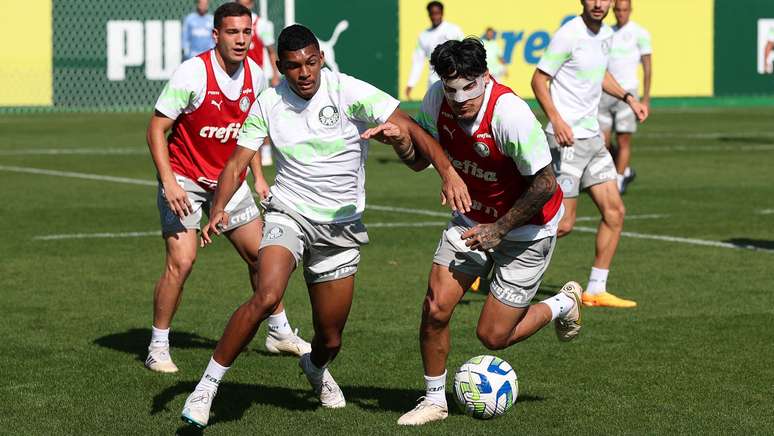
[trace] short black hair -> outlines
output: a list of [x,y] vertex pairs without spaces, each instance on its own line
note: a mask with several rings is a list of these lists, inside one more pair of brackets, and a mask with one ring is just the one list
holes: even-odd
[[214,28],[219,29],[221,26],[222,22],[225,17],[232,17],[247,16],[252,18],[252,14],[250,10],[238,3],[233,2],[229,2],[224,4],[217,8],[214,14],[214,19],[213,24]]
[[279,56],[284,52],[296,51],[312,45],[319,49],[319,44],[318,40],[312,31],[308,28],[299,24],[294,24],[287,27],[282,30],[277,40],[277,55]]
[[447,41],[435,48],[431,56],[430,63],[438,75],[444,79],[453,79],[458,77],[462,77],[468,79],[473,79],[487,72],[486,51],[482,43],[478,38],[472,37],[467,37],[461,41],[453,40]]
[[428,3],[426,8],[428,12],[429,13],[430,13],[432,8],[436,7],[440,8],[441,12],[443,12],[444,8],[443,4],[439,1],[432,1]]

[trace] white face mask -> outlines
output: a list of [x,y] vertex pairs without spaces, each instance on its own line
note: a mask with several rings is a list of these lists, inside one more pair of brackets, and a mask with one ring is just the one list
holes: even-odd
[[[483,74],[472,81],[463,77],[459,77],[449,80],[444,80],[444,95],[450,100],[460,103],[476,98],[484,94],[486,86]],[[472,83],[475,83],[475,86],[468,90],[463,89]]]

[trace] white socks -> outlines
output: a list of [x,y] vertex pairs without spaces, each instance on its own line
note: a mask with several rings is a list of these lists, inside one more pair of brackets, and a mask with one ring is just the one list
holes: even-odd
[[616,178],[617,186],[620,193],[623,189],[623,185],[625,177],[624,175],[620,174],[616,174]]
[[445,370],[443,375],[432,377],[425,375],[424,378],[426,385],[426,399],[439,406],[446,407],[447,403],[445,393],[445,386],[447,373]]
[[590,295],[596,295],[601,293],[606,292],[606,281],[608,276],[609,270],[607,269],[600,269],[592,267],[588,285],[585,291]]
[[221,381],[227,371],[228,371],[229,367],[225,367],[219,364],[212,357],[202,377],[195,390],[204,389],[214,393],[216,392]]
[[292,334],[293,332],[286,316],[284,309],[282,312],[276,315],[269,315],[267,322],[269,333],[275,336],[286,336]]
[[624,171],[623,175],[624,177],[628,177],[631,176],[631,168],[628,166],[627,166]]
[[169,334],[170,330],[169,328],[165,329],[159,329],[152,325],[152,336],[150,346],[160,346],[167,345],[168,347],[169,341]]
[[549,306],[552,315],[551,319],[552,321],[558,317],[563,317],[575,306],[575,301],[564,293],[560,292],[553,296],[546,299],[540,302]]

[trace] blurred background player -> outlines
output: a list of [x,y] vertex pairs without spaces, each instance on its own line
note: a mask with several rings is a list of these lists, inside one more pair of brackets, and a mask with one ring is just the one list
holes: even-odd
[[187,60],[204,52],[211,49],[214,45],[212,36],[213,24],[213,16],[208,13],[209,0],[196,0],[196,10],[185,17],[182,26],[182,40],[183,60]]
[[[197,232],[203,212],[209,212],[218,177],[228,157],[236,146],[236,134],[247,116],[250,105],[266,86],[262,71],[246,54],[252,28],[248,9],[234,3],[227,3],[217,9],[214,19],[215,48],[181,64],[162,92],[157,102],[146,134],[159,181],[157,200],[166,250],[165,270],[154,288],[154,318],[148,356],[145,363],[149,369],[160,372],[174,372],[178,370],[170,356],[169,331],[171,322],[180,303],[184,284],[191,271],[197,255]],[[248,265],[251,285],[255,286],[257,279],[256,259],[262,230],[260,214],[242,174],[240,187],[227,206],[233,218],[222,227],[229,240]],[[270,318],[266,346],[271,353],[287,352],[298,355],[308,352],[310,345],[292,332],[281,303]],[[268,187],[263,177],[259,158],[251,162],[256,191],[264,198],[268,192]],[[172,130],[168,138],[164,134]]]
[[503,53],[502,48],[496,37],[497,35],[496,31],[491,27],[487,28],[481,41],[486,51],[486,57],[489,74],[498,81],[503,77],[507,75],[506,63],[503,57]]
[[[263,70],[265,77],[269,79],[269,86],[274,87],[280,83],[280,75],[276,64],[277,58],[275,48],[274,25],[271,21],[264,17],[260,17],[255,11],[255,5],[253,0],[236,0],[251,11],[253,23],[253,31],[248,56],[260,66]],[[267,143],[260,147],[261,160],[262,166],[268,166],[273,164],[273,157],[270,143]]]
[[[638,24],[630,20],[632,9],[630,0],[617,0],[613,8],[617,23],[612,27],[614,31],[607,70],[627,92],[633,95],[638,95],[639,90],[638,67],[641,63],[643,71],[643,91],[641,103],[650,109],[650,93],[652,77],[652,58],[651,37],[648,31]],[[605,138],[606,145],[614,156],[617,173],[617,183],[620,194],[624,193],[628,184],[635,179],[635,171],[630,168],[632,135],[637,131],[637,119],[628,104],[609,94],[603,93],[600,102],[598,119]],[[613,151],[611,139],[613,129],[616,134],[617,152]]]
[[764,70],[766,73],[771,74],[774,72],[774,60],[772,57],[774,50],[774,25],[769,30],[767,36],[767,43],[765,44],[763,56],[764,64]]
[[[456,25],[443,20],[444,8],[443,4],[438,1],[431,1],[426,7],[431,24],[430,28],[425,30],[419,35],[418,44],[412,56],[412,66],[405,92],[407,100],[411,100],[411,92],[418,82],[420,78],[425,65],[435,48],[439,45],[449,40],[461,40],[464,36],[460,27]],[[440,79],[431,66],[428,77],[428,88]]]
[[447,418],[448,410],[445,393],[447,357],[450,349],[450,321],[456,306],[476,278],[492,272],[491,290],[481,311],[477,329],[478,338],[489,350],[503,349],[528,338],[554,319],[559,340],[570,341],[580,332],[581,287],[575,282],[568,283],[555,295],[538,304],[530,305],[548,268],[556,241],[556,232],[562,216],[562,192],[559,188],[551,165],[551,153],[541,125],[525,102],[514,94],[511,89],[492,80],[487,71],[486,54],[482,43],[476,38],[467,38],[461,41],[449,41],[438,46],[431,56],[431,64],[442,79],[430,88],[423,99],[419,124],[436,137],[468,188],[472,202],[471,210],[456,212],[442,235],[434,256],[422,311],[420,331],[420,348],[423,362],[426,393],[417,406],[397,420],[399,425],[419,425]]
[[607,291],[606,283],[609,271],[623,228],[625,209],[617,186],[614,162],[601,137],[597,116],[602,90],[628,104],[641,122],[647,117],[647,107],[639,103],[634,95],[625,91],[606,70],[609,56],[613,30],[602,22],[609,11],[612,0],[580,0],[584,10],[581,15],[568,21],[556,32],[538,65],[532,79],[532,88],[537,99],[549,119],[546,131],[559,184],[565,195],[564,201],[565,214],[560,223],[558,233],[559,237],[569,234],[575,225],[578,196],[581,190],[587,190],[602,217],[596,235],[595,258],[583,299],[584,305],[628,308],[636,306],[636,302],[620,298]]
[[454,206],[470,206],[464,184],[436,142],[398,108],[399,101],[366,82],[323,68],[324,58],[315,35],[306,27],[295,24],[284,28],[277,41],[280,66],[285,79],[279,86],[264,91],[254,103],[239,135],[238,144],[221,174],[213,204],[212,219],[202,232],[202,243],[211,243],[210,232],[219,233],[217,224],[229,222],[229,215],[225,212],[226,200],[237,190],[239,174],[243,172],[266,137],[271,136],[277,150],[277,175],[266,205],[266,226],[258,256],[259,282],[254,294],[233,313],[198,384],[186,400],[181,417],[186,422],[203,428],[208,424],[211,406],[222,378],[255,334],[260,324],[281,301],[291,276],[301,262],[311,304],[315,331],[311,352],[302,356],[299,363],[323,408],[340,408],[346,405],[345,397],[327,367],[342,347],[342,337],[353,299],[355,279],[360,259],[360,246],[368,243],[367,231],[361,220],[365,204],[365,155],[370,141],[364,135],[368,125],[389,121],[408,131],[421,153],[432,159],[443,181],[443,196]]

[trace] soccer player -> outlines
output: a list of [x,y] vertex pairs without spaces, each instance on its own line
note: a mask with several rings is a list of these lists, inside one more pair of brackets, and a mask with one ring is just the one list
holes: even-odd
[[455,214],[442,234],[434,256],[423,306],[420,330],[420,346],[425,374],[426,393],[418,405],[398,420],[399,425],[419,425],[447,418],[448,412],[445,394],[446,362],[450,347],[450,322],[454,309],[476,277],[493,272],[491,290],[481,311],[477,329],[477,336],[488,349],[503,349],[529,337],[553,320],[559,340],[570,341],[580,332],[581,287],[570,281],[555,295],[535,305],[530,305],[550,261],[556,240],[557,228],[562,215],[562,191],[558,187],[551,164],[551,155],[542,127],[526,103],[507,87],[496,82],[488,73],[484,46],[477,38],[467,38],[461,41],[448,41],[435,48],[430,62],[442,80],[430,88],[423,100],[419,123],[435,136],[468,187],[472,201],[471,210]]
[[[638,66],[642,63],[643,75],[643,91],[641,103],[649,108],[652,71],[652,58],[651,37],[648,31],[638,24],[630,20],[631,10],[631,0],[617,0],[613,8],[617,23],[614,27],[608,67],[608,71],[627,92],[633,95],[638,95],[639,83],[637,72]],[[637,119],[628,104],[609,94],[603,93],[600,102],[598,120],[604,134],[606,147],[611,150],[612,129],[616,132],[617,151],[615,162],[617,173],[617,184],[620,194],[625,193],[627,186],[635,179],[635,173],[630,167],[632,135],[637,131]]]
[[612,30],[602,22],[609,11],[612,0],[581,0],[584,12],[563,25],[553,37],[532,78],[532,88],[538,101],[549,119],[546,130],[558,182],[564,193],[565,214],[559,225],[558,237],[566,236],[574,227],[579,191],[587,190],[602,216],[596,236],[595,257],[587,288],[583,294],[584,305],[628,308],[636,306],[636,302],[620,298],[607,291],[606,284],[609,271],[622,231],[625,212],[624,205],[616,184],[616,168],[601,136],[597,116],[602,90],[628,104],[640,122],[645,121],[649,109],[637,101],[637,97],[625,91],[606,70],[611,46]]
[[482,39],[482,43],[486,51],[487,57],[487,66],[491,77],[498,81],[504,76],[507,75],[507,68],[506,63],[503,57],[503,50],[496,38],[497,33],[492,27],[488,27]]
[[[199,427],[207,426],[211,405],[221,380],[240,352],[250,341],[260,324],[274,309],[282,298],[292,273],[301,261],[311,303],[315,331],[311,353],[302,356],[299,364],[324,408],[345,407],[345,397],[327,367],[341,347],[342,334],[351,305],[361,245],[368,243],[368,235],[360,218],[365,207],[365,163],[369,138],[384,139],[380,132],[364,137],[368,125],[388,121],[408,132],[417,150],[431,160],[442,179],[443,198],[455,209],[466,210],[471,203],[464,184],[436,142],[397,107],[399,102],[382,91],[358,79],[322,68],[325,59],[316,37],[308,28],[295,24],[284,29],[278,39],[279,68],[285,78],[278,87],[269,89],[258,97],[240,133],[237,147],[220,176],[212,211],[212,219],[202,232],[202,245],[211,243],[210,233],[220,234],[218,223],[227,224],[231,216],[224,210],[226,201],[237,188],[240,176],[265,138],[269,138],[276,149],[277,174],[266,205],[264,234],[258,256],[259,283],[254,295],[233,313],[198,385],[186,400],[182,413],[183,420]],[[399,156],[406,161],[414,160],[414,149],[393,145]]]
[[213,16],[208,13],[209,4],[208,0],[196,0],[196,11],[191,13],[185,17],[183,22],[182,39],[183,59],[186,60],[191,58],[212,48],[213,44],[212,38],[213,20]]
[[[148,143],[158,174],[159,183],[157,200],[166,250],[165,269],[155,287],[153,330],[145,366],[154,371],[169,373],[179,370],[171,358],[169,350],[169,328],[182,296],[183,286],[191,270],[197,254],[197,232],[203,211],[210,211],[217,178],[236,143],[237,132],[247,117],[250,105],[266,87],[261,69],[245,57],[252,27],[248,10],[236,3],[228,3],[216,9],[213,33],[215,48],[181,64],[159,97],[147,131]],[[239,189],[230,199],[227,206],[232,218],[223,225],[223,230],[237,251],[248,265],[251,285],[255,286],[257,279],[255,266],[262,226],[259,211],[241,172]],[[310,350],[310,345],[301,339],[291,330],[282,306],[278,305],[269,321],[269,333],[266,340],[266,348],[273,353],[287,352],[299,355]],[[261,171],[260,160],[251,162],[257,192],[264,197],[269,189]],[[168,138],[164,134],[172,130]]]
[[[418,44],[412,56],[412,67],[405,92],[407,99],[411,99],[411,92],[419,80],[425,65],[427,59],[429,59],[434,49],[440,44],[449,40],[461,40],[464,36],[460,27],[456,25],[443,20],[444,7],[442,3],[438,1],[432,1],[428,3],[426,8],[431,22],[431,27],[425,30],[419,35]],[[434,83],[438,81],[439,77],[434,71],[431,66],[428,78],[428,88]]]
[[763,56],[764,64],[764,71],[768,74],[774,73],[774,67],[773,69],[774,62],[771,58],[772,54],[774,51],[774,25],[769,30],[767,36],[767,43],[765,44]]

